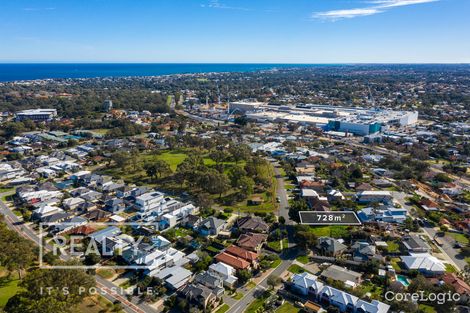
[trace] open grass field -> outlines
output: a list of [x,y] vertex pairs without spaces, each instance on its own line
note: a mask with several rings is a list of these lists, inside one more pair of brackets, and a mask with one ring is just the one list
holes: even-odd
[[[145,185],[152,188],[157,188],[168,193],[178,195],[187,190],[191,195],[191,190],[188,190],[188,186],[177,184],[171,177],[172,173],[168,177],[161,178],[156,181],[148,177],[144,169],[144,164],[158,160],[162,160],[168,163],[172,172],[175,173],[179,164],[180,164],[187,158],[197,153],[202,157],[205,165],[209,167],[216,167],[216,162],[209,157],[209,153],[204,153],[198,150],[186,149],[171,150],[167,150],[159,152],[149,152],[140,154],[135,161],[126,166],[125,170],[114,166],[112,162],[110,166],[100,170],[99,173],[112,176],[116,179],[122,179],[127,183],[139,185]],[[257,212],[262,213],[274,212],[277,208],[277,204],[275,200],[276,188],[277,185],[274,176],[274,169],[270,166],[266,170],[267,175],[273,179],[272,187],[265,191],[256,193],[250,196],[245,200],[235,204],[227,205],[237,190],[233,188],[222,194],[222,196],[219,200],[219,195],[210,195],[221,209],[229,208],[235,211],[253,213]],[[244,167],[246,163],[244,160],[237,163],[228,161],[220,163],[224,165],[224,172],[227,173],[230,169],[236,165]],[[249,204],[248,200],[253,197],[259,197],[263,200],[262,203],[255,205]]]
[[326,236],[330,236],[334,238],[342,238],[348,236],[349,232],[347,228],[347,226],[340,226],[334,225],[336,226],[311,226],[310,231],[316,235],[318,237]]
[[7,273],[2,269],[4,268],[0,267],[0,309],[4,307],[10,298],[14,296],[20,289],[18,285],[20,282],[16,273],[10,275],[10,278],[7,278]]
[[290,302],[286,302],[280,306],[275,312],[278,313],[296,313],[300,312],[300,309],[296,307],[292,304]]

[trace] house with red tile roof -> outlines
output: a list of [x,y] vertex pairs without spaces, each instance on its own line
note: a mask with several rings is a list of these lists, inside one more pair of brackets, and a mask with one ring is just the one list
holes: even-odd
[[457,293],[461,294],[470,295],[470,286],[464,281],[456,275],[453,273],[445,273],[447,274],[443,275],[442,280],[447,284],[453,287]]
[[247,261],[239,257],[229,254],[225,252],[223,252],[219,254],[214,258],[219,262],[221,262],[231,266],[236,269],[239,270],[246,269],[250,269],[250,262]]
[[263,234],[253,233],[249,232],[251,233],[242,234],[239,238],[237,242],[237,245],[242,248],[251,251],[255,252],[259,252],[261,248],[266,241],[268,236],[267,234]]

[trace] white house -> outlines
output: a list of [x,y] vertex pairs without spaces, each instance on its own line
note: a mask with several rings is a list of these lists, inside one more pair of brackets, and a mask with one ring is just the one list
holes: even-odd
[[410,253],[410,256],[402,256],[400,257],[402,261],[409,270],[417,270],[422,273],[429,276],[436,276],[442,274],[444,274],[446,270],[446,266],[440,260],[428,253]]
[[306,272],[299,274],[295,274],[292,279],[292,285],[293,291],[297,293],[315,300],[320,303],[324,303],[326,305],[332,305],[337,307],[342,312],[367,313],[385,313],[389,311],[390,306],[386,304],[376,300],[369,302],[362,300],[357,297],[346,292],[326,285],[319,281],[315,275]]
[[304,272],[300,274],[295,274],[292,279],[293,284],[293,288],[299,293],[305,296],[306,296],[310,294],[317,295],[319,291],[323,288],[324,284],[316,279],[318,277],[307,272]]
[[389,203],[392,201],[393,197],[390,191],[385,191],[365,190],[367,191],[362,191],[357,193],[356,196],[357,201],[363,203],[380,202],[385,203]]
[[235,275],[236,271],[233,267],[222,262],[218,262],[218,263],[213,264],[209,267],[208,271],[212,274],[219,277],[223,279],[224,285],[225,286],[229,288],[233,288],[238,279]]

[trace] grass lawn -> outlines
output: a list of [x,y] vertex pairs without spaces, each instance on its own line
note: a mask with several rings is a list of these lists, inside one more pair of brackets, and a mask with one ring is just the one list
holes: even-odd
[[[267,246],[277,252],[281,252],[282,251],[281,246],[281,241],[272,241],[267,243]],[[286,249],[288,246],[288,240],[289,239],[286,238],[282,239],[282,245],[283,249]]]
[[175,228],[175,233],[177,237],[184,237],[191,234],[191,231],[187,229],[183,228]]
[[2,186],[1,188],[0,186],[0,193],[9,192],[9,191],[13,191],[15,189],[12,187],[6,187]]
[[374,299],[380,300],[382,292],[383,292],[383,287],[376,285],[372,283],[368,283],[366,282],[357,287],[357,291],[362,293],[361,297],[363,297],[368,293],[372,294],[371,295],[371,298]]
[[423,304],[419,304],[419,310],[425,313],[436,313],[436,311],[434,307],[427,305]]
[[464,245],[467,245],[469,242],[469,240],[467,236],[463,234],[450,232],[445,233],[448,235],[458,242]]
[[464,259],[469,266],[470,266],[470,257],[465,257]]
[[12,280],[4,284],[0,284],[0,308],[3,308],[11,297],[12,297],[17,293],[19,289],[18,285],[20,281],[16,279],[17,280]]
[[247,308],[244,312],[247,313],[256,313],[258,309],[259,309],[262,307],[266,300],[266,298],[262,297],[254,300]]
[[296,264],[292,264],[294,265],[291,265],[288,269],[291,273],[298,274],[305,272],[311,273],[309,271],[300,266]]
[[295,307],[294,305],[289,302],[286,302],[280,306],[275,312],[278,313],[295,313],[300,312],[300,309]]
[[336,225],[332,226],[311,226],[310,231],[316,235],[318,237],[326,236],[330,236],[334,238],[340,238],[348,236],[349,232],[347,229],[347,226],[339,226]]
[[256,287],[256,285],[253,281],[249,281],[246,286],[248,289],[252,289],[252,288]]
[[114,276],[115,274],[114,270],[110,269],[98,269],[96,272],[99,276],[105,279],[108,279]]
[[387,251],[390,253],[399,252],[399,244],[397,242],[393,241],[387,241]]
[[455,267],[453,265],[449,264],[445,264],[446,270],[446,272],[451,273],[457,273],[457,271]]
[[303,256],[299,256],[295,259],[299,262],[303,264],[305,264],[309,263],[309,257],[304,255]]
[[224,304],[216,310],[215,313],[225,313],[230,308],[228,304]]
[[271,264],[271,266],[270,264],[271,268],[277,268],[282,262],[282,260],[280,259],[276,259],[278,260],[274,260]]
[[187,153],[180,151],[177,150],[173,151],[168,151],[161,154],[155,155],[157,154],[146,154],[142,155],[141,159],[144,163],[147,161],[162,160],[166,162],[170,165],[171,170],[174,172],[179,164],[180,164],[188,157]]
[[399,266],[399,262],[401,262],[401,259],[399,258],[392,258],[390,262],[392,266],[395,270],[396,271],[401,271],[401,267]]
[[209,246],[205,249],[208,251],[215,253],[219,253],[220,251],[220,250],[212,246]]
[[111,308],[113,304],[105,298],[101,296],[92,296],[94,297],[89,297],[85,298],[83,302],[78,306],[78,311],[81,312],[94,313],[98,313],[106,311],[107,312],[109,308]]
[[236,300],[241,300],[239,299],[243,298],[244,294],[240,292],[236,292],[235,294],[230,297],[234,298]]

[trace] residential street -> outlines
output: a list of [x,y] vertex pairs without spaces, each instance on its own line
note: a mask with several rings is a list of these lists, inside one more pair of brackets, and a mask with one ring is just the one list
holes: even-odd
[[[441,237],[443,244],[443,246],[436,245],[442,253],[446,260],[453,265],[459,270],[463,270],[467,264],[464,259],[459,257],[459,251],[453,247],[453,242],[447,237]],[[404,208],[408,211],[411,216],[411,211],[412,207],[408,205],[406,199],[409,195],[403,192],[392,192],[394,199]],[[421,227],[425,233],[429,236],[432,241],[437,232],[438,231],[429,225],[424,226],[426,227]]]
[[270,161],[273,166],[277,183],[277,196],[279,199],[279,216],[285,217],[286,225],[290,225],[294,222],[290,219],[288,212],[288,205],[289,207],[288,201],[288,197],[287,193],[285,189],[285,183],[280,171],[280,166],[278,162]]
[[[113,292],[113,288],[117,289],[117,286],[106,280],[96,275],[95,277],[100,293],[110,301],[113,302],[117,300],[121,302],[125,312],[134,313],[157,312],[157,311],[145,303],[141,303],[140,299],[136,297],[132,297],[132,302],[129,301],[121,295]],[[26,238],[33,241],[37,245],[39,246],[40,240],[37,234],[27,226],[8,208],[4,202],[0,200],[0,214],[4,215],[6,224],[12,229],[16,231]],[[71,259],[67,256],[60,257],[64,260]],[[50,250],[52,246],[46,246],[46,248]],[[0,194],[1,197],[6,194]]]
[[256,298],[257,292],[262,292],[267,289],[268,289],[267,278],[271,275],[280,276],[292,265],[297,255],[296,248],[287,250],[281,255],[282,263],[278,267],[271,272],[271,274],[264,277],[263,280],[258,283],[257,286],[246,292],[243,298],[239,300],[234,304],[233,304],[227,312],[230,313],[240,313],[244,311]]

